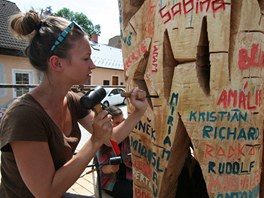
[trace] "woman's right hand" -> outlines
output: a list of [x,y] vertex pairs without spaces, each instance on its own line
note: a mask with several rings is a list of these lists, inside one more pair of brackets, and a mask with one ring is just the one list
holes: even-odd
[[97,142],[101,144],[109,140],[112,134],[113,129],[112,120],[112,116],[105,110],[103,110],[100,112],[94,117],[92,127],[93,127],[93,131],[91,139],[92,141]]

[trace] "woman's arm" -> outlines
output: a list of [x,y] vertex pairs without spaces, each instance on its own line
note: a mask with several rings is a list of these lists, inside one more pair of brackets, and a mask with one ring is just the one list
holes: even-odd
[[[117,126],[113,128],[113,134],[111,138],[113,140],[117,142],[118,144],[124,140],[134,128],[144,114],[147,108],[148,103],[147,102],[146,95],[145,91],[143,91],[136,87],[131,92],[130,101],[131,103],[134,107],[135,108],[132,114],[131,114],[121,123]],[[93,121],[93,118],[95,114],[92,110],[90,114],[89,114],[84,118],[80,120],[79,121],[80,124],[87,130],[91,133],[93,133],[91,126],[90,126]],[[112,146],[109,140],[104,143],[108,146]]]
[[111,115],[110,117],[105,110],[94,117],[93,127],[92,125],[94,133],[77,154],[70,160],[57,170],[55,170],[54,164],[50,152],[48,142],[24,141],[15,141],[11,143],[11,145],[17,164],[20,173],[25,183],[34,196],[40,198],[45,198],[52,197],[57,198],[61,197],[67,190],[79,177],[94,156],[96,152],[105,141],[110,138],[112,131]]
[[136,87],[136,88],[133,89],[131,93],[130,100],[131,103],[134,107],[135,108],[132,114],[131,114],[122,122],[118,125],[119,126],[114,127],[113,132],[112,139],[116,141],[118,144],[124,140],[135,127],[138,122],[139,122],[141,118],[144,114],[147,108],[148,103],[147,102],[146,95],[145,91],[143,91]]
[[94,111],[90,111],[88,115],[85,117],[77,121],[90,133],[93,134],[93,129],[92,125],[94,121],[95,113]]

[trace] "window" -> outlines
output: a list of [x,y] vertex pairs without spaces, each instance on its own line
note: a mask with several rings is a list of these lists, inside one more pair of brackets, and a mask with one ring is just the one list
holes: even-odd
[[[15,70],[13,70],[13,84],[20,85],[18,84],[28,85],[32,84],[33,79],[32,81],[33,76],[31,71]],[[13,89],[13,96],[16,97],[20,96],[30,91],[30,88],[28,87],[18,87]]]
[[109,80],[103,80],[103,85],[110,85]]
[[113,89],[110,93],[109,95],[111,96],[112,95],[116,95],[120,92],[116,89]]
[[121,94],[124,92],[126,92],[122,89],[118,89],[118,93]]

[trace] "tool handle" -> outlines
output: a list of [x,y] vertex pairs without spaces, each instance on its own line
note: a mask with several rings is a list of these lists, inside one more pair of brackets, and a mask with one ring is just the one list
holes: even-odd
[[93,108],[96,113],[97,114],[102,111],[102,105],[100,104],[98,104],[93,107],[95,108]]
[[123,92],[122,91],[121,96],[126,98],[131,96],[131,93],[129,92]]
[[[111,145],[113,150],[117,156],[121,154],[120,148],[119,147],[117,143],[118,142],[113,141],[115,140],[110,140]],[[94,106],[94,111],[98,114],[101,110],[102,112],[102,105],[100,104],[98,104]]]

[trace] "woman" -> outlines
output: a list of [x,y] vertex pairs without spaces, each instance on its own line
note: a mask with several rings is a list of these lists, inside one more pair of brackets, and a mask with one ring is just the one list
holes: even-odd
[[[133,88],[130,100],[135,109],[133,113],[121,124],[113,129],[110,115],[104,110],[97,114],[90,110],[83,109],[79,102],[79,96],[69,91],[72,85],[83,84],[88,81],[95,66],[91,58],[91,49],[88,41],[88,37],[83,31],[79,25],[74,22],[70,22],[60,17],[48,16],[44,18],[34,11],[30,11],[26,13],[19,13],[10,18],[10,29],[19,37],[30,38],[29,45],[25,51],[32,65],[44,73],[42,81],[38,87],[16,100],[5,113],[0,126],[0,144],[2,153],[1,160],[1,172],[2,176],[0,190],[0,197],[25,198],[35,197],[42,198],[53,198],[62,197],[67,190],[79,177],[102,144],[112,139],[120,143],[126,137],[143,115],[147,107],[146,97],[137,98],[138,93],[145,94],[141,89]],[[72,155],[80,139],[80,131],[77,121],[93,135],[75,156]]]
[[[115,198],[119,198],[124,197],[129,198],[133,198],[133,194],[132,171],[132,164],[131,159],[129,155],[131,154],[129,141],[129,137],[128,137],[118,144],[121,151],[122,161],[118,164],[111,164],[110,159],[115,156],[115,154],[111,147],[106,145],[102,145],[100,149],[96,154],[100,165],[101,170],[100,172],[101,186],[104,191]],[[119,107],[115,106],[111,106],[105,109],[111,114],[113,126],[117,126],[125,120],[122,111]]]

